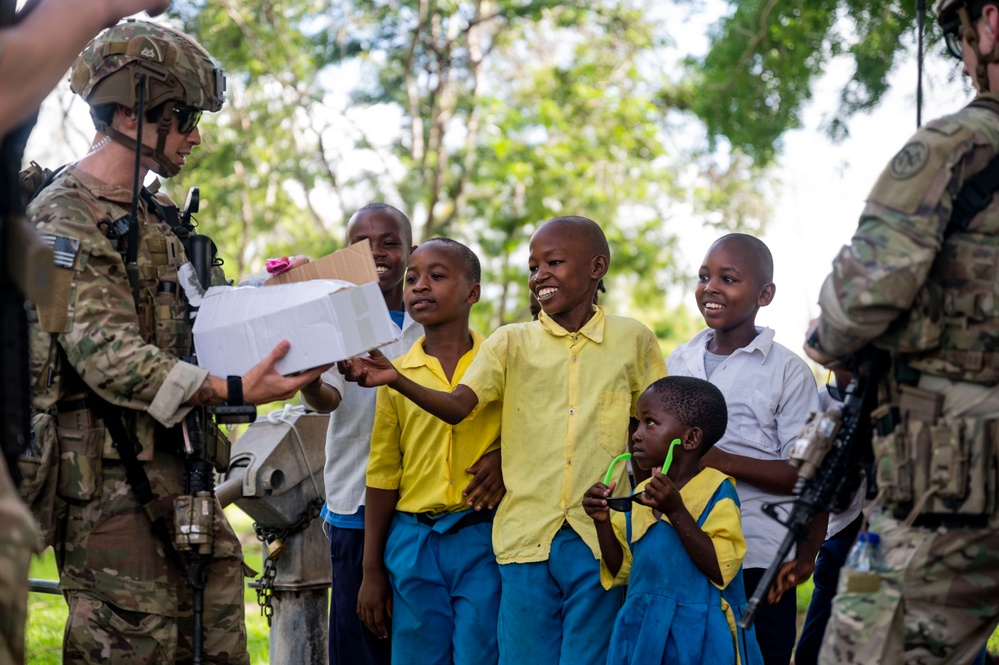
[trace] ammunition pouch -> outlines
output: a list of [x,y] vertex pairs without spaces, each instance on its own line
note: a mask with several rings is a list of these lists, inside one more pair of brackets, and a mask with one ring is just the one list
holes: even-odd
[[892,428],[879,428],[872,441],[876,462],[876,480],[883,497],[899,519],[908,519],[913,523],[978,523],[994,514],[997,506],[997,443],[999,420],[976,418],[947,418],[940,415],[943,399],[941,394],[902,385],[897,405],[881,407],[871,415],[877,420],[888,418],[890,413],[897,413],[900,421]]
[[37,413],[32,416],[31,425],[31,446],[20,455],[18,464],[22,477],[19,492],[22,500],[30,509],[39,528],[43,548],[50,546],[56,541],[66,515],[66,503],[57,495],[58,469],[60,458],[55,416],[44,413]]

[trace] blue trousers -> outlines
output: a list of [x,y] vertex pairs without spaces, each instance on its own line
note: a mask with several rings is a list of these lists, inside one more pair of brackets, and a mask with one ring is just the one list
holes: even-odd
[[857,536],[863,518],[859,515],[852,523],[824,542],[819,551],[813,574],[814,589],[795,654],[795,665],[816,665],[825,629],[831,614],[832,600],[836,593],[840,571]]
[[360,529],[341,528],[330,526],[329,531],[332,576],[329,618],[329,665],[391,665],[391,648],[389,640],[380,640],[366,629],[357,614],[357,602],[362,576],[362,567],[364,532]]
[[396,513],[386,545],[385,560],[393,590],[392,627],[392,665],[496,665],[498,657],[496,624],[500,595],[500,577],[491,542],[492,522],[469,525],[453,533],[443,533],[416,520],[415,516],[407,513]]
[[540,562],[503,564],[499,566],[502,583],[499,624],[500,665],[604,665],[616,616],[624,597],[623,587],[605,591],[600,583],[599,564],[590,549],[574,531],[563,527],[552,542],[549,560]]

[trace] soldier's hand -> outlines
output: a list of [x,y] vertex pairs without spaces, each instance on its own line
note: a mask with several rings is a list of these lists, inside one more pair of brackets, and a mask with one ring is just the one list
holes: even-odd
[[803,349],[805,353],[810,359],[819,364],[825,366],[834,366],[840,364],[836,359],[823,351],[812,343],[813,337],[816,333],[819,323],[819,319],[815,318],[810,321],[808,329],[806,332],[806,341],[803,345]]
[[324,372],[330,368],[332,364],[316,367],[293,375],[285,376],[279,373],[275,367],[276,363],[284,357],[290,349],[290,343],[284,339],[272,350],[270,354],[247,372],[243,378],[243,400],[249,404],[262,404],[289,399],[306,386],[313,382]]

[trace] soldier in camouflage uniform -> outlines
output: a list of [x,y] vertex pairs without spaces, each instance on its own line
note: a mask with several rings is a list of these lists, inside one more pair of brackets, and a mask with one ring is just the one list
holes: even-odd
[[871,192],[851,244],[840,251],[819,295],[823,314],[813,325],[805,350],[811,358],[827,366],[847,358],[869,343],[891,352],[891,369],[881,387],[874,440],[878,486],[886,509],[872,521],[871,529],[881,534],[883,568],[873,574],[844,569],[820,656],[820,663],[971,663],[999,621],[999,523],[996,468],[999,379],[999,203],[993,195],[999,180],[983,188],[980,205],[970,206],[973,197],[961,193],[969,179],[985,170],[999,150],[999,0],[938,0],[936,11],[952,53],[961,59],[979,94],[969,107],[922,127],[892,160]]
[[[182,419],[194,407],[240,402],[261,403],[289,398],[327,367],[285,378],[276,372],[273,364],[289,350],[286,341],[243,377],[219,378],[178,358],[190,353],[191,338],[186,297],[177,274],[186,260],[183,246],[155,206],[139,199],[138,296],[133,296],[121,251],[128,238],[125,227],[116,223],[130,211],[138,134],[142,126],[140,183],[149,170],[168,177],[177,174],[201,139],[197,126],[202,110],[219,111],[223,102],[224,78],[205,50],[190,38],[158,24],[128,21],[106,30],[86,47],[72,69],[71,88],[88,102],[97,131],[90,153],[64,170],[34,200],[27,211],[54,250],[55,274],[49,297],[38,303],[32,330],[33,409],[56,418],[60,455],[57,494],[68,503],[68,516],[55,544],[61,585],[70,607],[63,652],[64,663],[170,663],[191,658],[192,624],[191,594],[182,576],[151,529],[151,521],[126,478],[126,471],[101,416],[107,404],[122,408],[122,419],[152,487],[160,514],[171,517],[174,497],[185,493]],[[205,594],[204,649],[207,662],[248,663],[243,615],[243,563],[240,545],[216,502],[214,546]],[[163,194],[154,195],[163,205],[173,205]],[[139,95],[144,92],[145,110],[139,113]]]

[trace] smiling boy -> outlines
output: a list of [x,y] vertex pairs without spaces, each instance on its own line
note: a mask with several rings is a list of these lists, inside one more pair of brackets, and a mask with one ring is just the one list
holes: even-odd
[[[772,254],[763,242],[751,235],[732,233],[712,243],[699,270],[695,298],[707,328],[673,351],[666,361],[671,375],[705,378],[718,387],[725,396],[729,417],[728,426],[722,439],[704,455],[701,463],[736,478],[747,548],[744,562],[746,591],[751,595],[766,568],[770,565],[787,529],[761,511],[763,503],[789,499],[798,475],[786,461],[791,444],[801,432],[810,413],[818,409],[816,385],[812,373],[800,357],[774,341],[774,330],[756,326],[755,319],[760,308],[771,304],[775,294]],[[757,637],[767,665],[788,665],[796,633],[795,593],[786,593],[774,604],[761,606],[756,621]],[[799,545],[795,566],[799,584],[809,577],[825,526],[804,546]]]
[[[501,582],[491,543],[493,511],[470,509],[463,494],[473,477],[468,471],[486,454],[498,449],[502,407],[498,401],[485,406],[472,418],[452,426],[426,412],[387,386],[379,387],[367,477],[365,528],[364,574],[357,610],[371,632],[388,635],[387,618],[391,616],[393,665],[451,665],[455,663],[497,663],[496,625]],[[405,280],[407,312],[424,327],[426,335],[415,342],[409,352],[396,360],[402,373],[419,384],[438,391],[455,388],[479,350],[484,337],[468,328],[470,308],[479,300],[481,268],[471,249],[451,239],[437,238],[425,242],[413,252]],[[496,501],[502,496],[502,483],[498,484]]]
[[[647,327],[630,318],[610,316],[593,303],[594,294],[610,263],[610,252],[604,233],[594,221],[581,217],[560,217],[544,223],[530,239],[529,284],[543,308],[538,321],[502,326],[487,339],[459,384],[450,392],[429,390],[400,375],[385,358],[355,359],[343,366],[353,378],[370,385],[387,384],[445,422],[456,423],[487,404],[502,400],[502,464],[507,493],[497,511],[492,539],[502,581],[498,634],[501,663],[586,665],[605,662],[613,620],[621,601],[620,589],[605,591],[599,583],[599,547],[595,529],[579,498],[617,455],[626,451],[630,421],[643,388],[666,374],[656,338]],[[627,482],[625,468],[618,467],[617,483]]]
[[[388,665],[391,660],[390,644],[365,630],[356,612],[357,600],[362,577],[362,559],[364,543],[365,471],[368,461],[371,430],[375,412],[375,392],[346,382],[338,371],[332,370],[302,391],[303,402],[321,412],[332,412],[327,431],[324,477],[327,499],[321,514],[328,524],[332,576],[329,618],[329,661],[331,665]],[[405,315],[403,304],[403,281],[412,248],[412,231],[410,222],[402,212],[387,204],[373,203],[358,210],[348,221],[345,241],[349,245],[365,240],[369,241],[379,280],[380,289],[399,335],[398,340],[381,348],[387,356],[394,357],[408,349],[423,332],[421,326]]]

